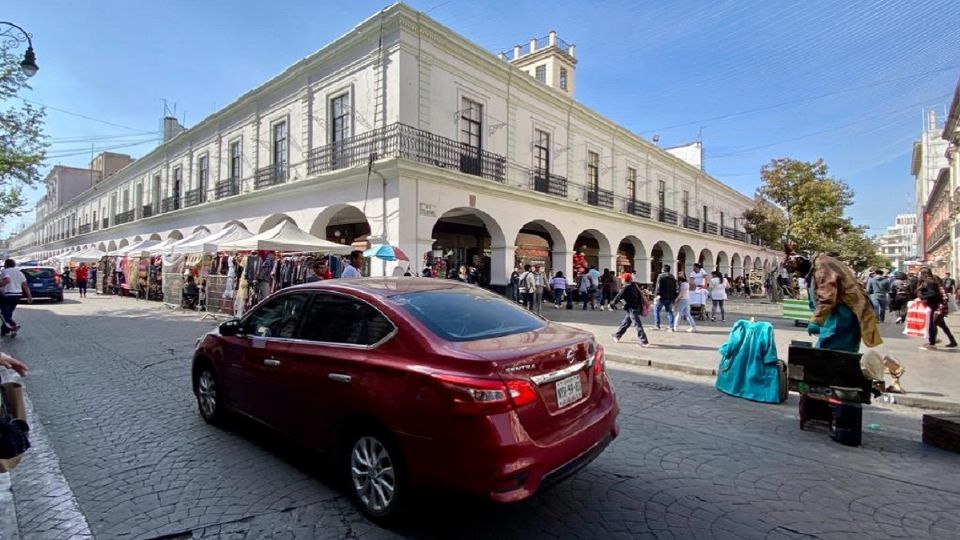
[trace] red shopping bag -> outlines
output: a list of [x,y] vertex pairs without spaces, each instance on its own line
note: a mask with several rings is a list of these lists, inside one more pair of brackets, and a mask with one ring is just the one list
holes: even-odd
[[904,334],[911,337],[925,338],[929,338],[929,323],[931,315],[931,310],[919,299],[915,299],[908,304],[906,323]]

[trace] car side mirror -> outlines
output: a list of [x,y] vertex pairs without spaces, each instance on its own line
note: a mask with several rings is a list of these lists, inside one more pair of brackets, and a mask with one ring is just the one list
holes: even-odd
[[238,336],[241,332],[241,323],[239,319],[231,319],[226,321],[219,326],[219,332],[222,336],[227,337]]

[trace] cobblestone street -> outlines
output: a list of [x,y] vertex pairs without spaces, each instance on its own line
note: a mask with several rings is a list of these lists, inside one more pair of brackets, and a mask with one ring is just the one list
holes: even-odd
[[[572,479],[527,502],[511,506],[497,506],[464,499],[425,500],[408,526],[392,532],[372,526],[360,515],[317,457],[286,445],[270,434],[242,423],[227,431],[207,425],[198,415],[189,382],[190,355],[196,338],[215,325],[192,314],[170,312],[154,303],[91,296],[81,304],[73,293],[62,303],[19,307],[20,336],[4,343],[5,350],[27,362],[32,370],[25,381],[34,412],[36,445],[10,477],[21,538],[68,538],[89,534],[96,538],[541,538],[938,538],[960,538],[960,457],[920,443],[920,409],[885,405],[864,408],[864,446],[852,449],[832,442],[825,434],[798,430],[796,395],[783,405],[763,405],[723,396],[713,389],[710,378],[617,363],[607,365],[621,402],[621,436],[597,460]],[[705,345],[684,353],[713,359],[716,352]]]

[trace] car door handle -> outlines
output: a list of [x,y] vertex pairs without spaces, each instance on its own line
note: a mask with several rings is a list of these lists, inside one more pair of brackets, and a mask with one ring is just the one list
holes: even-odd
[[280,361],[276,359],[271,357],[272,358],[267,358],[263,360],[263,364],[266,366],[271,367],[278,367],[282,364],[281,363]]
[[328,373],[328,378],[334,381],[338,382],[347,383],[351,382],[352,378],[350,375],[338,373]]

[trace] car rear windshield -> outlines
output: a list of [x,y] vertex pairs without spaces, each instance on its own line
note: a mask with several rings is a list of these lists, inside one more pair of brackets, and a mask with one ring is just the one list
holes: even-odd
[[45,279],[53,279],[55,275],[54,269],[44,268],[33,268],[31,269],[22,269],[23,274],[30,280]]
[[457,288],[453,289],[412,292],[391,297],[390,301],[406,310],[438,336],[449,341],[474,341],[499,337],[536,330],[544,327],[547,323],[525,309],[494,294],[480,290]]

